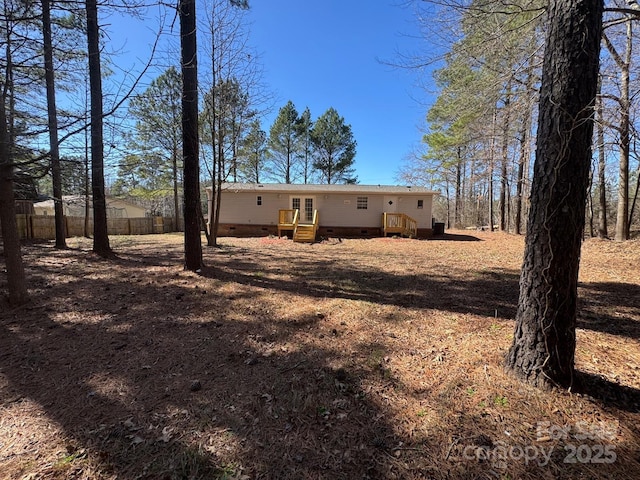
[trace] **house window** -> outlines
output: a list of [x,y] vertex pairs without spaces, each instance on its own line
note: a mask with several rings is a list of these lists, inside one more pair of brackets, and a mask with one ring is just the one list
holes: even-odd
[[425,202],[421,199],[417,200],[417,208],[419,209],[423,209],[424,203]]
[[262,205],[262,196],[257,196],[257,205],[260,206]]
[[295,210],[300,210],[300,206],[301,200],[300,198],[292,198],[292,209]]
[[368,208],[368,197],[357,197],[357,209],[360,210],[364,210]]
[[313,221],[313,199],[311,198],[305,198],[305,217],[306,217],[305,221]]

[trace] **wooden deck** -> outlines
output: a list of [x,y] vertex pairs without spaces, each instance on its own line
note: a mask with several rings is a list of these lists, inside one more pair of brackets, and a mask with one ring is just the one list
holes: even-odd
[[383,215],[383,232],[386,237],[389,234],[398,235],[410,238],[417,238],[417,221],[408,215],[400,213],[385,213]]
[[314,211],[312,223],[299,223],[299,209],[286,209],[284,210],[279,210],[278,232],[278,236],[282,236],[282,231],[292,231],[293,241],[298,242],[313,243],[315,240],[317,235],[319,218],[317,209]]
[[283,210],[279,210],[278,231],[278,237],[282,236],[282,231],[295,231],[298,224],[299,216],[299,209],[285,209]]
[[[319,223],[318,211],[314,210],[312,223],[302,223],[299,221],[300,213],[298,209],[283,209],[279,210],[278,229],[278,236],[282,236],[283,232],[291,231],[293,240],[297,242],[302,242],[313,243],[316,239]],[[400,213],[383,213],[383,233],[386,237],[389,234],[412,238],[417,238],[417,221],[408,215]]]

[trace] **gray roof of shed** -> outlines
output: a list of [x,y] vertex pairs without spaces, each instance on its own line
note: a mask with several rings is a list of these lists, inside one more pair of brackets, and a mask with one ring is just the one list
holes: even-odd
[[414,195],[437,195],[440,193],[423,187],[407,186],[371,185],[349,184],[278,184],[262,183],[258,184],[254,183],[225,183],[222,185],[223,191],[243,191],[256,193],[261,192],[284,193],[337,193],[360,194],[391,194]]

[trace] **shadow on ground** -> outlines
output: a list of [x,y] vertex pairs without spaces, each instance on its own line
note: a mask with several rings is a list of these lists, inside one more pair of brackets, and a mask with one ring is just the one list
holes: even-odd
[[[613,382],[601,376],[580,371],[576,373],[575,392],[588,395],[609,408],[614,408],[626,411],[632,413],[640,413],[640,390]],[[635,433],[640,436],[640,425],[635,425]]]
[[[350,263],[348,259],[320,258],[313,256],[283,258],[275,252],[260,253],[241,248],[235,248],[216,257],[211,267],[203,268],[202,276],[277,291],[284,291],[319,298],[340,298],[408,308],[431,309],[492,317],[511,321],[515,318],[519,293],[519,272],[514,270],[487,268],[476,271],[450,269],[417,273],[397,274],[363,265]],[[640,286],[621,283],[581,283],[579,287],[580,308],[578,314],[578,327],[636,339],[640,338]],[[287,276],[280,275],[278,270],[265,272],[264,265],[287,265]]]
[[[68,445],[60,464],[45,474],[62,478],[71,471],[62,466],[79,451],[101,461],[95,470],[121,478],[228,478],[241,472],[253,478],[393,478],[395,466],[385,460],[399,440],[377,404],[372,403],[358,384],[363,372],[330,367],[331,347],[290,351],[276,348],[307,325],[303,321],[284,324],[266,315],[256,322],[235,322],[227,300],[212,293],[197,291],[187,282],[179,287],[138,278],[132,267],[130,277],[109,281],[81,278],[62,286],[50,285],[47,292],[52,296],[74,295],[68,311],[47,308],[47,301],[0,315],[0,367],[9,384],[1,396],[5,407],[29,400],[38,403],[49,419],[64,430]],[[30,278],[37,283],[50,278],[44,271],[31,273]],[[108,269],[110,262],[95,259]],[[242,457],[243,464],[228,461]]]
[[470,242],[483,241],[477,237],[472,235],[462,234],[454,234],[445,232],[444,234],[437,235],[429,239],[435,241],[446,241],[463,242],[467,242],[472,241]]
[[[58,256],[75,256],[73,269],[53,260],[29,273],[30,282],[43,296],[31,306],[0,312],[0,368],[9,385],[1,391],[4,409],[28,401],[36,402],[67,438],[66,458],[76,456],[85,474],[91,471],[118,478],[229,478],[242,474],[258,479],[318,479],[481,478],[488,472],[484,463],[446,459],[446,446],[427,439],[418,444],[400,433],[386,406],[373,399],[364,382],[371,373],[366,365],[336,364],[337,352],[331,338],[318,338],[301,349],[292,347],[299,335],[312,335],[318,319],[303,315],[283,323],[265,308],[239,313],[235,308],[244,295],[260,304],[260,297],[283,291],[315,298],[335,297],[403,307],[449,311],[512,318],[517,300],[517,271],[485,270],[466,280],[450,272],[398,275],[336,261],[304,259],[295,265],[293,278],[262,270],[261,264],[275,267],[281,259],[276,253],[261,255],[239,249],[216,256],[200,278],[208,280],[208,288],[194,286],[197,278],[170,266],[182,264],[176,254],[154,255],[125,254],[110,262],[77,252],[58,252]],[[613,396],[631,396],[618,405],[634,405],[639,393],[606,386]],[[65,478],[73,465],[55,465],[44,474],[50,478]],[[615,285],[594,285],[594,295],[619,295]],[[86,270],[106,271],[117,266],[119,276],[91,278]],[[221,286],[231,282],[253,288],[227,295]],[[638,327],[631,323],[624,328],[624,334],[638,339]],[[81,463],[83,450],[87,452],[93,466]],[[440,458],[441,462],[427,467],[424,458]],[[597,322],[593,327],[607,332],[607,322]],[[364,343],[356,356],[375,347]],[[52,282],[64,270],[65,282]],[[159,265],[170,269],[165,273],[154,270]],[[626,305],[636,309],[635,299]],[[46,298],[57,298],[50,306]]]
[[579,287],[580,307],[578,327],[636,339],[640,339],[640,286],[634,284],[607,282],[598,282],[594,283],[581,283]]

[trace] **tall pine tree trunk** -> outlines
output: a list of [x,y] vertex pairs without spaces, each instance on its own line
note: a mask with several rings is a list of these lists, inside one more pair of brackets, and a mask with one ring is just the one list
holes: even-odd
[[632,49],[632,26],[631,19],[627,19],[627,37],[626,52],[624,60],[620,65],[621,69],[620,124],[620,154],[618,203],[615,240],[629,240],[630,229],[629,214],[629,166],[630,144],[630,123],[629,119],[630,111],[630,65]]
[[529,134],[528,132],[530,128],[529,121],[530,116],[526,116],[523,122],[520,134],[520,156],[518,166],[516,193],[515,220],[515,232],[517,235],[521,235],[522,223],[523,202],[524,184],[526,177],[526,167],[529,153]]
[[211,184],[212,192],[209,216],[210,223],[209,224],[209,232],[207,236],[207,246],[213,247],[217,247],[217,220],[214,209],[218,203],[217,196],[218,187],[217,176],[217,164],[218,154],[216,144],[215,109],[212,107],[212,113],[211,126],[210,124],[212,143],[211,141],[212,153]]
[[[534,104],[532,100],[526,102],[527,109],[523,112],[523,118],[520,133],[520,156],[518,166],[518,175],[516,195],[515,231],[517,235],[522,233],[522,221],[525,211],[525,203],[526,191],[525,186],[528,179],[528,173],[531,155],[530,141],[531,135],[531,128]],[[534,70],[534,60],[532,56],[529,62],[527,72],[526,91],[529,98],[534,97],[534,83],[535,79]]]
[[591,170],[589,176],[588,187],[589,195],[587,196],[588,218],[589,222],[588,224],[589,232],[589,236],[593,238],[595,236],[594,231],[595,233],[594,226],[594,217],[593,196],[591,193],[593,189],[593,170]]
[[[172,132],[171,137],[171,151],[172,169],[173,191],[174,215],[174,231],[180,231],[180,212],[179,189],[179,166],[178,164],[180,148],[180,141],[182,138],[182,132]],[[178,111],[177,102],[179,99],[174,97],[174,89],[170,88],[171,122],[173,125],[177,125],[180,120],[181,122],[181,112]]]
[[6,110],[6,87],[5,83],[0,83],[1,94],[0,117],[0,225],[2,232],[3,249],[7,275],[8,297],[10,303],[16,306],[27,302],[28,296],[24,268],[21,255],[21,248],[16,216],[13,175],[14,171],[9,137]]
[[[461,228],[463,227],[461,215],[462,184],[462,176],[461,167],[462,160],[461,147],[457,147],[457,157],[455,167],[456,172],[455,189],[454,218],[454,228]],[[449,194],[447,190],[447,202],[449,202]],[[450,223],[447,228],[451,228]]]
[[86,0],[87,28],[88,55],[90,90],[91,142],[92,192],[94,224],[93,229],[94,234],[93,245],[93,251],[103,257],[109,257],[112,253],[109,242],[107,223],[104,172],[103,125],[103,109],[102,86],[99,43],[99,30],[96,0]]
[[[28,296],[25,274],[21,253],[21,246],[16,217],[14,186],[14,164],[12,152],[14,143],[13,130],[14,107],[13,90],[13,71],[11,37],[10,33],[6,29],[5,50],[5,65],[4,80],[0,75],[0,224],[7,277],[8,295],[9,303],[19,305],[27,302]],[[7,113],[7,103],[9,111]]]
[[620,56],[615,48],[606,35],[603,37],[606,45],[613,58],[620,69],[620,95],[618,99],[620,124],[617,128],[619,133],[619,165],[618,198],[615,233],[615,240],[620,241],[629,239],[629,166],[630,144],[630,67],[632,51],[632,24],[631,19],[627,17],[626,48],[624,58]]
[[629,212],[629,229],[633,219],[637,204],[638,196],[640,192],[640,163],[636,172],[636,183],[635,187],[634,194],[631,200],[631,206]]
[[55,244],[56,248],[66,248],[64,214],[62,196],[62,187],[58,140],[58,131],[53,56],[50,10],[50,0],[41,0],[42,8],[42,21],[44,52],[44,59],[48,117],[48,122],[50,146],[50,159],[52,179],[54,203],[55,223]]
[[198,101],[196,22],[196,7],[195,0],[181,0],[179,8],[181,43],[181,60],[183,88],[182,109],[183,154],[184,226],[185,269],[192,271],[197,271],[201,269],[203,264],[199,213],[200,209],[199,166]]
[[173,192],[174,214],[174,231],[180,231],[179,199],[179,193],[178,170],[178,146],[174,144],[172,152],[172,170]]
[[[213,232],[213,239],[214,246],[218,247],[218,240],[220,220],[221,206],[221,197],[223,178],[222,179],[223,165],[219,164],[218,169],[218,176],[216,182],[215,212],[215,218]],[[219,158],[223,158],[221,155]]]
[[573,385],[576,340],[577,288],[580,251],[585,219],[585,207],[591,161],[591,145],[593,129],[593,110],[597,87],[603,6],[602,0],[551,0],[548,12],[549,18],[540,99],[536,157],[524,258],[520,282],[520,292],[514,340],[506,359],[506,367],[525,382],[541,387],[561,386],[566,387]]
[[509,81],[506,91],[504,103],[504,115],[502,129],[501,173],[500,196],[500,231],[508,231],[508,154],[509,140],[510,118],[510,107],[511,85],[511,81]]
[[215,145],[214,166],[214,177],[213,181],[214,189],[214,207],[213,224],[211,228],[211,246],[218,247],[218,237],[220,218],[221,192],[223,180],[223,175],[226,169],[224,141],[224,124],[222,114],[215,115],[216,123],[216,136],[217,140]]
[[489,231],[494,232],[494,206],[493,202],[494,198],[494,191],[493,178],[494,172],[495,152],[497,117],[497,104],[494,109],[493,120],[491,144],[488,171],[488,205],[489,227]]
[[[91,182],[90,183],[89,141],[87,129],[85,129],[84,136],[84,151],[85,155],[84,162],[84,223],[83,227],[84,231],[84,235],[86,238],[90,238],[90,220],[91,206],[90,202]],[[88,104],[88,97],[85,106],[85,125],[87,122],[87,113],[86,109]]]
[[[606,157],[604,131],[603,104],[602,98],[599,95],[596,101],[597,109],[597,137],[598,159],[598,237],[602,239],[608,238],[607,211],[606,186]],[[600,95],[601,82],[600,78],[598,89]]]

